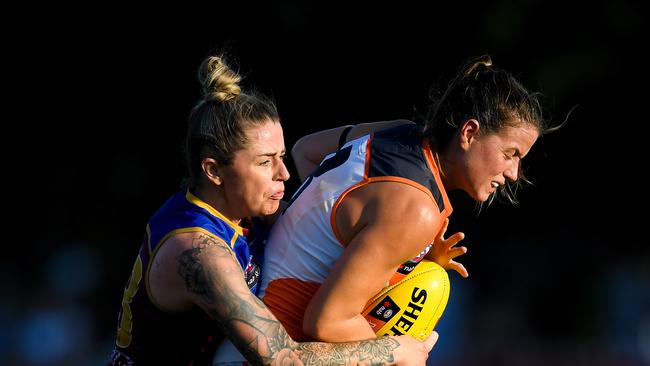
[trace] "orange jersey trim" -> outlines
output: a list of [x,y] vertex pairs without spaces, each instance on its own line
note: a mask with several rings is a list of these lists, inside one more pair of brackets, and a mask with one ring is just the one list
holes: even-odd
[[[432,201],[439,211],[440,209],[437,202],[429,190],[421,184],[407,178],[395,176],[387,176],[368,178],[370,163],[370,145],[375,134],[372,134],[368,140],[366,147],[366,152],[364,177],[362,181],[350,187],[341,194],[333,206],[330,218],[330,222],[334,235],[342,246],[347,247],[348,243],[341,235],[336,222],[336,213],[344,198],[351,192],[370,183],[379,182],[395,182],[409,185],[425,193]],[[442,195],[445,208],[442,212],[444,216],[449,216],[452,210],[451,206],[443,186],[437,166],[434,161],[432,152],[426,140],[423,140],[422,145],[423,152],[428,165],[435,178],[437,183],[441,190]]]
[[[425,157],[430,169],[434,175],[435,178],[441,191],[442,196],[445,208],[444,211],[447,217],[451,215],[453,209],[446,193],[440,174],[438,166],[435,162],[433,154],[427,141],[423,139],[422,146]],[[435,202],[437,207],[438,205],[434,198],[434,204]]]

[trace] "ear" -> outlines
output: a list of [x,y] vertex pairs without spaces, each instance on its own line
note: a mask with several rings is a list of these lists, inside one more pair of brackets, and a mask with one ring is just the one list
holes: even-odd
[[477,138],[479,133],[480,127],[480,123],[475,119],[468,119],[462,124],[460,131],[460,141],[461,147],[466,148]]
[[220,168],[219,164],[214,158],[207,158],[202,159],[201,164],[202,170],[205,177],[216,185],[220,185],[224,182],[220,174]]

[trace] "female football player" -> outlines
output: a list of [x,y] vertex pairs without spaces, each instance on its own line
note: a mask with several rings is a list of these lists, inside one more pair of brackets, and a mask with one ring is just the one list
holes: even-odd
[[436,334],[422,342],[406,337],[386,337],[353,343],[296,343],[266,306],[255,296],[260,270],[255,258],[259,243],[259,225],[253,225],[253,217],[268,217],[278,210],[289,174],[283,162],[285,151],[283,133],[275,105],[263,96],[243,92],[239,86],[240,76],[231,70],[221,57],[209,57],[201,64],[199,76],[205,94],[190,114],[185,153],[188,169],[187,188],[176,193],[152,216],[147,226],[144,239],[123,295],[115,346],[111,357],[113,365],[212,365],[216,346],[226,337],[251,364],[339,364],[423,365],[436,339]]
[[464,266],[453,259],[467,252],[465,247],[455,245],[465,236],[459,232],[446,239],[444,235],[452,207],[446,192],[453,190],[463,190],[478,203],[489,202],[498,194],[514,203],[516,187],[522,180],[521,162],[541,134],[548,131],[536,95],[527,91],[509,72],[493,66],[490,57],[484,56],[465,64],[432,107],[423,125],[406,124],[345,142],[348,138],[342,134],[343,146],[312,170],[317,164],[314,151],[335,149],[336,133],[355,135],[355,129],[343,128],[316,133],[302,138],[293,150],[300,174],[311,173],[302,184],[273,228],[266,249],[262,287],[264,301],[296,340],[350,341],[373,338],[376,334],[361,313],[370,298],[388,284],[405,275],[404,271],[425,257],[467,278],[468,273]]

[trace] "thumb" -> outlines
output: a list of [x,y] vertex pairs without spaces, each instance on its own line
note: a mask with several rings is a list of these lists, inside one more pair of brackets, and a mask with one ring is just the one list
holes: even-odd
[[429,353],[436,343],[439,337],[438,333],[435,331],[433,331],[423,342],[427,350]]

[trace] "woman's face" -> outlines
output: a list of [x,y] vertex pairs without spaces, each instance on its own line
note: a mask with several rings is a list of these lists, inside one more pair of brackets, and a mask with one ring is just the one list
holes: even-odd
[[226,202],[231,212],[239,218],[264,215],[269,215],[275,213],[284,194],[284,182],[290,177],[283,160],[285,156],[285,149],[281,124],[269,120],[266,124],[250,128],[246,131],[247,143],[245,148],[236,152],[230,164],[221,167],[222,186]]
[[464,182],[460,185],[475,201],[484,202],[501,186],[505,184],[506,180],[516,181],[518,177],[519,165],[521,160],[529,151],[538,137],[538,131],[536,127],[527,123],[522,123],[512,127],[507,127],[496,133],[473,135],[462,148],[465,152],[463,160]]

